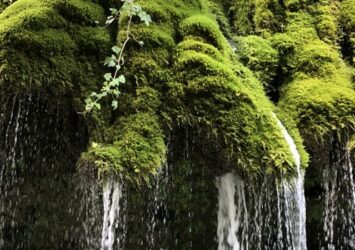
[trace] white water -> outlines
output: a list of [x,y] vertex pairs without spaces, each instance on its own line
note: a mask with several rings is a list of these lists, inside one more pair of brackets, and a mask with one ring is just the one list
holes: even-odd
[[323,178],[324,198],[323,224],[324,244],[328,250],[334,250],[339,248],[348,249],[355,249],[355,186],[353,168],[349,151],[346,147],[346,143],[349,139],[347,136],[340,141],[339,139],[331,138],[331,145],[330,158],[328,166],[324,166]]
[[291,242],[292,246],[291,249],[303,250],[307,248],[306,243],[306,208],[304,190],[304,173],[301,169],[300,156],[296,146],[293,140],[289,134],[286,129],[278,119],[278,124],[289,147],[295,162],[297,171],[297,176],[293,180],[287,181],[284,179],[281,180],[282,189],[285,200],[286,227],[290,234],[286,234],[292,236]]
[[219,201],[218,222],[217,234],[218,236],[218,249],[221,250],[227,249],[240,250],[240,244],[238,240],[236,235],[239,228],[239,218],[236,217],[237,208],[234,200],[236,191],[236,177],[233,173],[229,173],[217,179],[217,184],[219,192],[218,203]]
[[103,189],[103,202],[104,212],[102,232],[101,249],[104,250],[112,250],[117,240],[115,237],[115,231],[118,226],[120,207],[120,199],[122,196],[122,186],[117,180],[116,182],[112,177],[105,182]]
[[[218,235],[218,250],[268,249],[281,249],[302,250],[306,249],[306,232],[305,228],[306,216],[305,200],[303,182],[304,184],[304,175],[300,165],[300,156],[294,142],[283,125],[278,120],[278,124],[289,147],[294,159],[297,169],[297,176],[289,180],[283,179],[274,181],[265,179],[260,187],[257,181],[250,179],[245,180],[233,173],[228,173],[221,177],[217,178],[217,185],[219,193],[218,202],[219,203],[217,237]],[[273,242],[272,237],[277,237],[277,242]]]

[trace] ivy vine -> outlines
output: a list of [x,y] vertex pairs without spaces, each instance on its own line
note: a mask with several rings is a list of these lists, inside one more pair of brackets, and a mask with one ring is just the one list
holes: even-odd
[[111,15],[107,17],[105,27],[107,27],[121,16],[127,16],[128,20],[126,26],[126,37],[121,47],[117,46],[113,46],[112,49],[113,54],[105,59],[104,65],[109,68],[114,68],[114,72],[104,74],[104,79],[105,79],[99,92],[92,92],[90,96],[85,100],[85,113],[89,113],[95,109],[100,111],[101,107],[100,101],[104,98],[110,96],[112,97],[111,105],[114,110],[118,108],[118,102],[117,100],[120,94],[119,85],[126,83],[126,79],[123,73],[119,72],[121,71],[125,61],[124,58],[124,52],[127,45],[130,40],[133,40],[142,46],[144,45],[143,41],[137,41],[134,37],[131,32],[131,28],[132,20],[135,16],[139,17],[141,22],[142,22],[149,26],[152,20],[150,15],[145,12],[140,5],[136,4],[133,0],[122,0],[123,4],[121,8],[118,10],[114,8],[110,8]]

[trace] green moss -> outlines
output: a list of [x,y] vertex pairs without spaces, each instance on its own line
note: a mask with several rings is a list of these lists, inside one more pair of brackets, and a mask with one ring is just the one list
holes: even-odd
[[249,36],[245,37],[237,37],[233,40],[236,42],[236,52],[241,62],[253,71],[256,76],[265,86],[269,86],[272,82],[276,74],[276,70],[278,66],[279,60],[278,55],[278,51],[274,49],[269,41],[257,36]]
[[98,68],[97,55],[102,56],[103,51],[107,50],[110,40],[108,32],[93,27],[95,20],[104,20],[104,14],[102,8],[90,2],[81,0],[68,2],[60,0],[53,1],[39,0],[21,0],[14,3],[0,14],[0,89],[6,90],[8,94],[21,91],[40,90],[44,93],[48,90],[59,95],[65,93],[80,97],[96,86]]
[[183,53],[187,51],[196,52],[204,54],[209,56],[222,63],[226,60],[225,58],[217,48],[209,44],[199,41],[192,39],[188,39],[190,40],[185,40],[179,43],[177,47],[176,48],[176,53],[175,58],[180,58],[181,57],[180,53]]
[[347,148],[350,152],[354,152],[355,150],[355,134],[353,134],[350,138],[349,142],[347,144]]
[[315,40],[311,43],[304,46],[302,50],[298,54],[296,59],[297,65],[295,70],[296,74],[301,74],[301,73],[310,77],[328,78],[335,74],[342,74],[347,73],[345,65],[341,59],[337,51],[328,45],[320,41]]
[[[302,38],[303,30],[298,41],[293,48],[294,54],[288,58],[291,78],[289,84],[282,89],[282,97],[279,106],[284,112],[289,114],[297,123],[298,127],[304,135],[310,138],[319,140],[332,131],[346,127],[353,127],[355,121],[353,116],[355,109],[355,93],[352,86],[351,79],[351,70],[345,65],[336,49],[330,45],[320,41],[317,37],[306,35]],[[298,16],[300,26],[297,30],[307,29],[311,31],[315,29],[311,22],[306,18],[302,20]],[[290,36],[297,34],[295,27],[290,29]]]
[[210,17],[203,15],[194,15],[188,18],[187,18],[181,23],[180,28],[181,35],[185,37],[191,36],[196,37],[196,36],[201,38],[208,43],[214,46],[223,52],[226,46],[226,41],[219,29],[219,27],[215,21]]
[[149,112],[141,112],[127,117],[123,117],[118,120],[116,125],[109,129],[111,143],[107,144],[99,144],[93,143],[88,152],[83,154],[81,160],[81,165],[87,161],[92,162],[98,167],[101,176],[114,173],[125,178],[134,183],[138,184],[147,183],[152,174],[156,173],[158,167],[162,165],[165,161],[166,149],[164,137],[160,128],[157,116]]
[[[169,86],[171,95],[176,98],[168,101],[183,106],[169,111],[176,115],[176,124],[188,124],[205,135],[204,137],[215,140],[215,144],[225,149],[220,153],[225,159],[229,159],[231,165],[242,170],[249,172],[265,171],[270,173],[275,171],[287,172],[293,169],[292,157],[275,119],[272,114],[273,107],[266,97],[262,85],[247,69],[228,56],[232,49],[226,44],[222,45],[215,42],[214,36],[208,36],[204,33],[194,32],[192,37],[191,33],[186,33],[183,25],[181,34],[185,35],[183,41],[179,44],[174,57],[174,71],[177,72],[175,79]],[[214,46],[221,51],[226,51],[223,60],[206,46],[202,46],[203,42],[209,46]],[[188,18],[191,27],[200,26],[201,20],[200,16],[196,18],[192,17]],[[263,142],[261,147],[260,142]]]
[[314,15],[316,19],[316,23],[315,23],[317,31],[319,37],[326,42],[335,44],[339,38],[338,18],[340,17],[339,5],[339,1],[330,1],[326,0],[322,1],[315,6]]
[[226,3],[225,4],[227,7],[231,17],[230,18],[234,28],[238,34],[242,35],[246,35],[254,33],[254,23],[253,18],[255,11],[255,6],[253,2],[254,1],[247,0],[243,0],[241,1],[225,1]]
[[355,1],[353,0],[346,0],[341,2],[341,26],[343,27],[344,31],[344,36],[343,40],[344,46],[348,47],[344,49],[345,55],[345,56],[353,65],[355,62],[355,31],[354,33],[355,27]]
[[[122,87],[122,93],[119,99],[119,107],[117,112],[106,116],[100,116],[92,117],[101,125],[94,128],[92,140],[98,146],[89,148],[81,157],[80,166],[95,165],[102,176],[114,173],[129,181],[139,185],[148,182],[150,177],[157,173],[157,169],[165,163],[166,149],[165,134],[162,129],[163,125],[161,121],[160,111],[162,106],[161,93],[162,83],[166,81],[169,76],[169,64],[171,52],[175,46],[175,31],[172,21],[178,14],[175,4],[179,1],[163,3],[145,1],[141,3],[143,8],[147,7],[147,11],[152,10],[152,17],[158,18],[149,27],[134,21],[131,31],[135,38],[144,42],[144,47],[132,40],[128,43],[125,57],[126,61],[124,70],[127,81],[126,85]],[[119,21],[120,30],[116,41],[120,44],[126,39],[125,26],[128,18],[123,16]]]
[[304,79],[297,79],[288,85],[284,91],[285,93],[279,106],[286,112],[287,112],[297,119],[298,125],[302,132],[317,139],[321,139],[327,133],[334,130],[346,127],[353,127],[355,124],[355,120],[353,115],[355,111],[355,93],[351,87],[334,82],[327,82],[327,81],[315,78],[308,78]]
[[[120,99],[122,105],[117,114],[109,119],[114,123],[103,122],[105,129],[96,130],[94,140],[99,146],[89,149],[87,157],[83,154],[83,159],[88,159],[96,165],[102,173],[116,172],[122,174],[132,180],[147,181],[148,176],[154,173],[163,164],[165,151],[164,134],[182,127],[190,127],[209,144],[217,145],[220,149],[218,157],[224,159],[234,168],[251,173],[260,172],[283,172],[293,173],[294,165],[291,154],[275,118],[272,113],[274,107],[265,95],[262,84],[253,76],[252,72],[238,61],[220,30],[217,15],[212,13],[206,8],[207,2],[186,2],[177,0],[168,2],[158,1],[148,1],[140,2],[144,9],[146,5],[158,19],[149,28],[136,22],[131,29],[136,39],[144,41],[144,47],[140,47],[132,41],[128,45],[128,60],[125,66],[128,82]],[[123,30],[127,17],[120,17],[118,43],[122,43],[126,34]],[[269,42],[265,40],[263,45],[270,54],[277,54],[270,46]],[[146,127],[149,133],[141,133],[140,127]],[[155,137],[149,135],[156,131]],[[134,123],[141,124],[135,128]],[[163,133],[161,128],[167,128]]]

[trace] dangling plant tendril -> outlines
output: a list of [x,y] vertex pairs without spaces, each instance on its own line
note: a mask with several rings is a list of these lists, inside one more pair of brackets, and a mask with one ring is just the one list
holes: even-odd
[[115,68],[113,73],[107,73],[103,76],[105,80],[99,93],[93,91],[90,96],[85,100],[86,104],[84,114],[89,113],[94,109],[99,110],[102,108],[100,102],[104,97],[111,96],[112,100],[111,105],[114,110],[118,108],[118,103],[117,99],[120,94],[119,88],[120,84],[124,84],[126,81],[124,74],[119,73],[124,63],[124,53],[127,43],[132,39],[138,43],[143,47],[143,41],[137,41],[133,36],[131,32],[131,25],[133,17],[138,16],[142,22],[143,22],[148,26],[151,22],[151,16],[144,11],[141,6],[134,3],[134,0],[121,0],[124,2],[121,8],[118,10],[114,8],[110,8],[111,14],[107,18],[105,25],[108,26],[116,20],[117,20],[120,15],[127,16],[128,20],[126,28],[126,38],[121,47],[115,46],[112,47],[113,54],[105,59],[104,65],[111,68]]

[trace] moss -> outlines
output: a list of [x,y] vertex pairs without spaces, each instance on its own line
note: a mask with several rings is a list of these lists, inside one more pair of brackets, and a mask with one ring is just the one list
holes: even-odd
[[230,14],[231,21],[233,24],[234,29],[236,30],[237,34],[244,35],[246,35],[254,33],[254,23],[253,18],[255,11],[255,6],[253,2],[254,1],[247,0],[244,0],[240,1],[225,1],[228,7],[228,10]]
[[[280,105],[283,109],[297,119],[299,127],[304,134],[321,139],[325,134],[337,129],[347,127],[353,127],[355,123],[354,117],[353,115],[355,111],[355,92],[348,86],[342,86],[338,83],[329,82],[315,78],[309,78],[305,79],[297,79],[290,83],[285,90],[285,94]],[[334,89],[334,84],[339,85]]]
[[[157,18],[157,23],[153,23],[148,27],[142,24],[134,22],[132,26],[132,33],[136,39],[144,42],[143,48],[132,40],[128,43],[125,59],[127,58],[124,69],[127,82],[122,88],[122,93],[119,99],[119,106],[118,111],[107,116],[99,116],[93,117],[100,125],[93,130],[92,141],[98,146],[89,148],[87,152],[83,154],[79,165],[84,166],[95,164],[102,176],[114,173],[129,181],[139,185],[148,182],[151,176],[157,173],[157,169],[165,163],[166,149],[165,134],[162,129],[163,125],[159,113],[162,105],[161,94],[162,83],[169,77],[169,64],[171,51],[175,46],[175,31],[171,23],[176,13],[175,1],[165,4],[149,1],[142,3],[143,9],[147,4],[147,10],[153,10],[152,16]],[[122,16],[119,21],[120,30],[117,39],[118,44],[123,42],[126,36],[125,29],[127,18]]]
[[347,149],[351,152],[355,151],[355,134],[353,134],[350,138],[349,142],[347,144]]
[[[251,173],[260,172],[295,172],[291,154],[279,128],[276,120],[272,114],[274,108],[265,95],[262,84],[254,77],[252,73],[235,58],[229,45],[221,32],[216,16],[206,8],[207,2],[185,2],[177,0],[169,2],[140,1],[143,7],[153,10],[152,15],[157,17],[157,21],[148,27],[135,22],[131,31],[137,39],[144,41],[144,48],[132,42],[128,44],[128,60],[125,67],[129,84],[124,87],[120,102],[123,106],[110,119],[114,123],[104,122],[105,129],[96,130],[93,140],[101,146],[89,149],[89,159],[96,164],[100,171],[106,173],[113,171],[143,182],[163,164],[165,151],[164,140],[170,132],[183,127],[190,127],[209,144],[215,144],[220,148],[219,157],[224,159],[233,168]],[[132,123],[137,123],[157,133],[155,137],[161,147],[155,149],[148,134],[142,134],[134,128]],[[127,17],[120,17],[118,43],[122,43],[126,34],[123,28]],[[134,121],[141,114],[149,115],[145,121]],[[124,143],[124,138],[130,138],[130,143]],[[269,45],[268,50],[275,52],[266,41],[264,43]],[[167,128],[163,133],[161,128]],[[168,93],[163,95],[157,93]]]
[[336,44],[339,38],[339,29],[338,24],[340,15],[339,6],[339,1],[329,1],[325,0],[318,3],[315,7],[313,13],[316,19],[316,23],[315,24],[318,35],[321,39],[328,43],[332,44]]
[[215,47],[209,44],[199,41],[193,39],[190,39],[180,42],[176,48],[176,53],[175,58],[181,58],[180,54],[185,52],[188,51],[201,53],[207,55],[212,58],[213,58],[219,62],[223,63],[226,59],[225,58],[219,50]]
[[355,27],[355,1],[353,0],[346,0],[341,2],[341,25],[343,28],[345,33],[343,39],[344,46],[346,46],[347,47],[343,49],[344,51],[345,56],[353,65],[355,61],[354,56],[355,58],[355,31],[354,33]]
[[[279,106],[284,112],[290,114],[292,118],[296,121],[301,132],[311,140],[310,138],[320,140],[327,134],[334,130],[341,129],[345,127],[353,127],[355,121],[353,116],[355,104],[355,95],[351,81],[351,71],[342,60],[338,52],[333,46],[321,41],[316,36],[307,34],[303,39],[304,30],[316,31],[307,15],[298,15],[297,19],[299,22],[300,39],[295,43],[293,55],[288,58],[291,78],[289,84],[282,89],[282,94]],[[295,26],[288,29],[291,37],[298,33]]]
[[[232,166],[248,172],[262,171],[273,172],[283,172],[292,171],[293,167],[292,158],[276,121],[272,115],[273,106],[267,99],[259,82],[250,74],[248,70],[229,58],[228,54],[232,51],[228,45],[221,49],[215,41],[214,36],[207,36],[202,32],[203,39],[199,40],[198,31],[192,38],[190,33],[185,34],[184,26],[181,31],[184,36],[182,45],[178,44],[178,49],[174,58],[174,71],[180,72],[176,75],[176,80],[172,84],[171,94],[177,98],[172,101],[182,105],[178,112],[176,124],[187,124],[206,134],[205,137],[216,139],[216,144],[225,149],[220,153],[225,159],[229,159]],[[201,46],[203,43],[217,47],[220,51],[226,51],[223,61],[208,50]],[[191,27],[194,21],[200,25],[201,20],[200,16],[196,18],[188,18]],[[199,44],[199,49],[191,50],[193,39]],[[263,146],[259,145],[262,140],[264,142]]]
[[160,128],[157,116],[149,112],[143,112],[119,119],[116,126],[110,128],[110,140],[112,140],[110,144],[96,144],[94,141],[88,152],[83,154],[81,159],[82,165],[86,161],[92,161],[98,168],[101,176],[114,173],[128,179],[130,181],[137,184],[147,183],[152,174],[156,173],[158,166],[160,166],[165,162],[166,149],[164,137]]
[[302,73],[303,74],[312,77],[324,78],[328,78],[333,75],[339,73],[347,74],[345,65],[341,59],[337,51],[328,45],[318,40],[304,46],[302,50],[298,54],[296,59],[297,65],[295,71],[297,75]]
[[226,42],[225,39],[220,31],[218,26],[214,20],[210,17],[203,15],[194,15],[188,18],[187,18],[181,23],[180,28],[181,35],[186,37],[189,36],[196,36],[200,37],[223,52],[226,46]]
[[7,91],[7,93],[42,89],[43,93],[49,90],[54,93],[74,95],[80,97],[96,86],[97,76],[95,76],[99,70],[96,55],[102,56],[102,52],[107,50],[110,40],[108,32],[93,27],[95,20],[104,20],[104,14],[101,7],[87,1],[70,1],[22,0],[14,3],[0,14],[0,73],[0,88]]
[[267,40],[257,36],[251,36],[241,37],[237,37],[233,40],[236,42],[236,52],[241,62],[253,71],[257,78],[266,86],[270,86],[276,74],[276,70],[279,62],[278,55],[278,51],[271,47],[271,43]]

